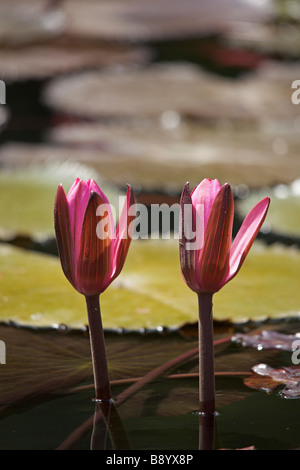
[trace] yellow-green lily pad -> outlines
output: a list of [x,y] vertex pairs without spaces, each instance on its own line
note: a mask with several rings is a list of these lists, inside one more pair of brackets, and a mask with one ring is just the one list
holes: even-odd
[[[101,297],[103,324],[106,329],[116,329],[123,328],[131,330],[167,328],[173,329],[197,321],[197,297],[184,283],[180,271],[177,240],[134,240],[132,244],[122,273]],[[86,310],[84,297],[74,290],[64,276],[58,259],[45,255],[23,251],[12,246],[0,245],[0,321],[4,322],[13,321],[20,324],[43,327],[64,324],[74,328],[79,328],[87,324]],[[299,277],[300,273],[300,253],[290,248],[278,247],[265,247],[256,242],[239,274],[219,292],[214,295],[214,320],[219,321],[226,321],[237,323],[248,321],[260,321],[270,318],[282,318],[288,316],[298,316],[300,311]]]
[[271,202],[268,214],[267,220],[265,223],[265,229],[286,235],[295,236],[300,236],[300,180],[296,180],[290,185],[279,185],[272,189],[270,188],[263,189],[251,192],[248,197],[238,202],[238,206],[243,216],[260,200],[264,197],[268,195],[271,197]]
[[223,288],[219,293],[215,294],[214,304],[215,318],[219,320],[227,319],[233,322],[258,321],[291,317],[298,317],[300,313],[299,281],[300,277],[300,254],[297,249],[280,246],[276,246],[265,248],[256,243],[250,252],[241,270],[234,279]]
[[300,178],[299,142],[298,133],[292,130],[289,134],[279,125],[267,133],[250,126],[239,130],[224,126],[223,130],[181,120],[177,113],[167,112],[163,117],[167,126],[175,126],[172,130],[149,121],[149,128],[145,123],[122,125],[92,123],[61,126],[51,132],[52,143],[35,144],[27,143],[8,143],[0,146],[0,162],[7,167],[29,164],[43,165],[45,161],[54,160],[64,166],[66,162],[85,165],[93,169],[109,185],[123,187],[129,184],[144,191],[168,192],[180,194],[185,183],[189,181],[192,188],[205,178],[218,179],[223,183],[227,182],[233,186],[246,185],[251,188],[293,183],[295,178]]
[[[270,318],[280,318],[288,316],[297,316],[300,312],[300,296],[298,292],[300,273],[300,254],[297,250],[280,247],[265,247],[256,242],[237,276],[220,291],[214,295],[214,320],[219,321],[227,321],[235,323],[244,322],[249,320],[260,321]],[[160,302],[162,306],[160,312],[156,312],[151,309],[144,316],[144,321],[154,322],[153,326],[160,325],[172,327],[180,325],[185,322],[197,322],[197,299],[195,294],[186,287],[181,275],[178,257],[178,244],[174,241],[160,240],[134,244],[129,255],[127,264],[122,275],[125,285],[133,291],[145,294]]]
[[244,21],[246,17],[252,21],[265,21],[272,18],[274,13],[274,7],[272,2],[255,3],[239,1],[226,1],[226,8],[220,11],[218,1],[202,2],[195,0],[185,0],[184,4],[177,0],[155,0],[150,2],[143,0],[133,0],[127,1],[121,0],[103,0],[99,2],[92,0],[83,2],[76,0],[68,0],[59,5],[68,19],[66,30],[70,37],[84,37],[98,40],[126,42],[149,42],[199,36],[227,31],[234,24]]
[[[54,161],[49,163],[35,164],[33,163],[26,167],[17,168],[5,168],[0,171],[0,233],[5,236],[10,233],[15,233],[28,236],[43,237],[54,236],[54,223],[53,219],[54,201],[58,185],[63,183],[66,193],[76,177],[75,175],[80,174],[82,179],[93,178],[100,184],[99,178],[96,171],[79,163],[66,162],[58,164]],[[117,201],[117,191],[106,185],[105,187],[101,185],[109,198],[115,205]]]

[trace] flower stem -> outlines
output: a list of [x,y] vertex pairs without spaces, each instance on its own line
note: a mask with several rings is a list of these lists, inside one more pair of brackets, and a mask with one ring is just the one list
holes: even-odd
[[86,296],[86,302],[88,315],[91,350],[94,375],[95,389],[96,394],[95,398],[102,401],[111,400],[111,396],[110,383],[106,355],[106,351],[102,323],[100,305],[100,299],[98,294],[94,295]]
[[215,413],[215,386],[214,363],[214,340],[212,310],[212,298],[213,294],[209,293],[199,293],[198,296],[199,318],[198,328],[199,348],[199,412],[202,414],[208,414]]

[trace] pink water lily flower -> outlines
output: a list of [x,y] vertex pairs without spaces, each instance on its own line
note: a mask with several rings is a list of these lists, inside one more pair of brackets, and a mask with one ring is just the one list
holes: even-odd
[[[181,270],[186,284],[195,292],[206,292],[213,293],[218,291],[238,273],[265,219],[270,202],[268,196],[260,201],[250,212],[246,217],[232,244],[232,231],[234,215],[234,203],[232,191],[229,184],[221,185],[218,180],[205,179],[190,193],[188,182],[184,187],[181,198],[182,215],[189,204],[192,208],[190,219],[183,216],[181,227],[180,256]],[[187,237],[187,224],[190,224],[197,236],[201,235],[202,242],[194,249],[186,248],[191,245]],[[197,213],[198,215],[201,207],[201,223],[197,224]]]
[[214,336],[212,302],[214,293],[218,291],[238,273],[265,219],[270,202],[268,197],[259,202],[248,214],[242,224],[233,242],[232,241],[232,231],[234,215],[234,200],[230,184],[221,185],[218,180],[205,179],[190,193],[188,182],[182,191],[181,204],[180,263],[183,277],[189,288],[198,295],[198,330],[199,352],[199,409],[200,415],[214,416],[215,412],[214,341]]
[[[56,237],[58,249],[63,271],[69,281],[78,292],[85,295],[101,294],[120,273],[125,261],[131,240],[128,228],[135,217],[129,214],[129,209],[134,203],[132,188],[128,186],[125,202],[118,225],[115,231],[113,217],[109,201],[104,193],[94,180],[83,181],[77,178],[66,195],[62,185],[59,186],[56,195],[54,216]],[[101,222],[101,216],[106,233],[99,234],[98,226]],[[104,208],[99,213],[100,207]]]
[[62,185],[58,186],[54,209],[54,221],[58,251],[63,271],[68,280],[77,291],[85,296],[88,317],[89,331],[95,386],[95,399],[101,402],[111,402],[111,391],[104,335],[100,305],[100,295],[121,272],[130,246],[132,227],[135,216],[130,210],[134,203],[132,188],[128,186],[125,202],[115,231],[112,209],[106,196],[94,180],[83,181],[77,178],[66,195]]

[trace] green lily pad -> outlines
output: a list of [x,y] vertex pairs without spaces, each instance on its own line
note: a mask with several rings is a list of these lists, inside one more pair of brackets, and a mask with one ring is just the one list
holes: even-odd
[[32,44],[17,48],[7,47],[1,49],[1,75],[8,81],[15,81],[40,79],[46,79],[60,74],[71,73],[75,71],[93,67],[102,67],[124,64],[124,65],[133,64],[144,62],[149,59],[150,52],[143,48],[133,48],[129,46],[118,44],[107,44],[100,46],[98,42],[94,44],[90,42],[87,44],[83,41],[74,38],[63,37],[54,41],[44,42],[40,44]]
[[[123,272],[101,296],[103,324],[106,329],[150,330],[165,327],[172,329],[197,321],[197,297],[186,285],[182,278],[180,270],[177,240],[133,240]],[[84,297],[75,291],[63,275],[59,260],[54,257],[26,252],[10,246],[1,245],[0,250],[0,320],[4,322],[11,321],[21,324],[41,327],[65,324],[73,328],[80,328],[87,324],[87,318]],[[216,321],[226,321],[240,323],[250,320],[259,322],[269,318],[283,318],[287,316],[298,316],[300,311],[300,293],[298,288],[300,272],[300,253],[290,248],[264,247],[256,242],[239,274],[219,292],[214,295],[214,317]]]
[[[255,125],[237,129],[220,123],[219,127],[209,126],[181,119],[178,113],[170,111],[162,114],[159,123],[116,124],[82,123],[57,126],[50,132],[50,138],[56,144],[61,145],[55,150],[64,158],[63,151],[71,147],[75,159],[74,148],[84,148],[84,159],[109,181],[120,183],[126,181],[144,188],[154,188],[175,189],[181,193],[183,181],[187,181],[196,186],[202,179],[210,175],[233,185],[245,184],[252,188],[281,183],[290,183],[300,175],[299,156],[299,138],[293,121],[288,124],[278,124],[267,130],[258,130]],[[32,157],[38,158],[39,149],[30,149]],[[115,173],[116,163],[121,171]],[[97,154],[91,151],[96,148],[100,149]],[[15,147],[14,154],[19,151]],[[45,148],[39,152],[46,152]],[[6,153],[4,148],[2,155]],[[26,148],[23,152],[26,156]],[[289,132],[285,131],[288,126]]]
[[14,46],[25,44],[29,44],[36,41],[45,41],[56,37],[63,32],[66,20],[65,14],[53,4],[53,8],[46,9],[40,6],[34,1],[27,2],[26,6],[18,2],[13,3],[3,0],[0,6],[0,40],[1,44],[8,44]]
[[100,71],[94,70],[53,79],[45,88],[43,97],[45,104],[56,111],[70,116],[89,119],[94,121],[105,118],[127,121],[133,121],[150,118],[159,119],[167,111],[177,112],[182,118],[190,117],[212,122],[224,117],[233,123],[258,123],[262,125],[280,120],[291,120],[298,117],[298,111],[291,101],[291,83],[297,76],[297,67],[285,67],[286,71],[276,79],[269,74],[278,68],[263,67],[255,74],[245,77],[239,81],[222,78],[206,72],[200,67],[185,63],[165,63],[153,64],[141,69],[118,71],[110,70]]
[[0,321],[10,321],[33,326],[52,326],[59,323],[75,324],[80,310],[80,321],[77,325],[82,325],[86,323],[82,314],[76,294],[66,280],[61,270],[59,260],[54,257],[27,252],[17,248],[3,244],[0,248],[0,290],[1,294],[0,301]]
[[[300,295],[298,295],[298,288],[300,273],[300,254],[297,250],[272,247],[267,249],[256,242],[238,275],[219,292],[214,295],[214,319],[218,321],[230,321],[236,323],[252,320],[257,321],[273,318],[298,315],[300,311]],[[133,245],[129,255],[127,264],[122,275],[125,285],[133,290],[146,294],[161,302],[163,309],[159,312],[154,312],[143,315],[152,322],[157,316],[157,325],[175,326],[185,322],[197,322],[197,302],[196,295],[189,290],[182,279],[179,266],[177,242],[163,240],[158,242],[150,241]],[[163,314],[168,311],[168,318]]]
[[52,331],[44,332],[23,328],[16,328],[0,326],[1,340],[5,343],[6,349],[5,365],[1,365],[1,372],[0,381],[1,385],[0,400],[0,414],[14,404],[19,403],[27,406],[41,397],[49,397],[51,393],[58,394],[64,390],[92,377],[92,369],[90,348],[88,338],[65,335]]
[[281,125],[275,125],[273,129],[267,132],[257,130],[255,126],[239,129],[226,128],[226,123],[222,129],[185,121],[175,112],[166,112],[162,117],[162,124],[152,122],[126,125],[90,123],[60,126],[52,131],[50,137],[52,143],[35,144],[25,143],[8,143],[0,147],[0,162],[7,167],[29,164],[42,165],[44,161],[54,160],[58,163],[72,162],[90,167],[109,185],[124,186],[128,183],[145,191],[168,192],[180,194],[186,181],[195,186],[203,179],[207,177],[229,183],[233,186],[246,185],[250,188],[273,186],[280,183],[289,184],[300,177],[299,140],[297,131],[286,132]]
[[271,204],[268,213],[267,221],[265,223],[265,229],[270,229],[278,233],[289,235],[300,236],[300,180],[297,180],[290,185],[279,185],[272,189],[270,188],[263,189],[251,192],[244,200],[239,201],[238,206],[243,216],[260,200],[264,197],[268,195],[271,197]]
[[[225,33],[225,40],[232,46],[257,52],[261,54],[266,54],[279,55],[290,58],[296,58],[299,54],[299,46],[300,30],[298,25],[291,22],[269,23],[270,24],[256,22],[258,23],[248,22],[250,23],[237,24],[229,31]],[[298,2],[290,2],[296,5]],[[288,4],[289,2],[284,2]]]
[[230,319],[234,322],[241,322],[249,320],[258,321],[263,321],[267,319],[272,319],[290,317],[297,317],[300,313],[300,296],[298,293],[298,289],[300,274],[300,254],[298,250],[291,248],[278,247],[264,248],[257,243],[249,254],[243,266],[235,279],[225,286],[219,293],[215,295],[215,307],[216,319]]
[[[58,185],[62,183],[67,191],[73,182],[77,174],[81,175],[82,179],[89,178],[95,178],[100,185],[99,178],[95,171],[79,163],[63,162],[65,164],[47,163],[41,164],[32,164],[27,167],[18,169],[12,168],[5,168],[0,171],[0,230],[5,235],[10,232],[24,235],[45,237],[54,236],[54,224],[53,219],[54,201]],[[117,199],[116,191],[106,186],[102,189],[108,194],[106,195],[116,203]]]
[[69,20],[66,27],[67,33],[72,37],[76,36],[101,40],[126,41],[145,41],[149,42],[199,36],[226,31],[237,22],[244,21],[245,16],[253,21],[264,21],[273,17],[274,7],[272,3],[266,2],[258,4],[240,1],[228,1],[225,9],[219,10],[219,1],[203,2],[192,0],[186,0],[184,4],[177,0],[155,0],[151,2],[136,0],[124,1],[116,0],[112,1],[102,0],[101,2],[87,1],[83,4],[79,0],[64,1],[61,7]]
[[[38,398],[65,393],[71,388],[72,392],[80,390],[82,386],[89,389],[93,392],[93,378],[91,354],[89,338],[86,332],[74,331],[70,334],[66,331],[47,329],[17,328],[13,326],[0,325],[0,337],[5,345],[5,362],[1,354],[0,397],[0,414],[12,405],[26,403],[27,407]],[[179,334],[173,335],[147,335],[133,334],[131,335],[105,332],[105,340],[109,369],[109,374],[113,385],[121,384],[125,380],[128,384],[164,363],[188,351],[195,349],[198,339],[185,341]]]

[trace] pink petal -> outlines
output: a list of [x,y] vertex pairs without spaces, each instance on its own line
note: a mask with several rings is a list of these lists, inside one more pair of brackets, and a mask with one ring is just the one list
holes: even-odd
[[69,205],[70,220],[70,224],[72,229],[72,235],[74,250],[75,257],[77,258],[79,253],[79,248],[81,232],[84,216],[86,209],[90,196],[90,191],[88,183],[77,178],[71,187],[68,193],[67,198]]
[[54,221],[57,245],[63,272],[72,285],[75,287],[74,264],[74,255],[70,221],[69,212],[69,205],[62,185],[60,185],[57,191],[54,208]]
[[88,180],[88,182],[87,182],[89,186],[90,194],[93,192],[97,193],[100,197],[99,202],[101,201],[97,209],[97,215],[104,216],[107,223],[107,225],[105,228],[110,235],[111,238],[114,238],[114,220],[110,204],[108,199],[104,192],[101,189],[94,180]]
[[208,220],[212,207],[214,201],[221,188],[221,184],[217,179],[211,180],[206,178],[191,192],[192,203],[195,208],[197,204],[204,204],[204,231],[206,228]]
[[79,249],[82,226],[86,209],[91,193],[94,192],[98,194],[101,198],[102,204],[105,204],[110,212],[109,219],[112,223],[110,228],[108,229],[113,230],[113,220],[110,207],[109,202],[105,194],[94,180],[92,179],[84,181],[77,178],[69,190],[67,198],[69,203],[70,213],[70,222],[73,230],[72,234],[74,245],[74,250],[77,257],[79,254]]
[[71,186],[68,193],[67,198],[69,199],[74,191],[76,191],[76,188],[80,181],[81,181],[80,178],[76,178],[72,185]]
[[230,253],[230,269],[226,283],[230,280],[237,274],[243,263],[259,231],[266,217],[270,202],[270,198],[266,197],[257,204],[249,213],[244,220],[232,245]]
[[112,280],[116,278],[120,273],[124,265],[128,251],[130,246],[133,228],[133,222],[135,218],[135,214],[132,208],[135,202],[132,188],[128,184],[126,198],[116,231],[116,238],[114,242],[114,272]]
[[188,183],[186,183],[183,189],[180,201],[181,211],[181,216],[179,240],[179,251],[181,271],[183,277],[188,287],[195,292],[198,292],[199,288],[196,275],[196,257],[198,250],[188,248],[188,244],[193,243],[191,232],[195,232],[195,223],[193,211],[186,213],[191,216],[189,221],[185,211],[188,207],[192,208],[192,201]]
[[[88,295],[99,294],[105,290],[110,281],[113,270],[113,260],[112,245],[113,241],[111,237],[113,233],[108,231],[107,236],[99,238],[97,228],[99,221],[97,215],[97,209],[101,204],[106,203],[98,193],[92,192],[88,203],[86,209],[82,226],[80,242],[80,249],[76,271],[76,278],[77,290],[83,294]],[[109,227],[113,224],[109,219]]]
[[101,196],[101,198],[105,204],[109,205],[109,201],[106,195],[105,194],[96,182],[92,179],[91,179],[86,182],[89,188],[90,193],[93,192],[95,192]]
[[234,201],[230,185],[225,184],[218,193],[212,206],[205,233],[204,244],[203,248],[200,254],[199,262],[197,271],[198,277],[198,283],[202,291],[211,292],[216,292],[222,287],[224,279],[227,276],[229,268],[229,258],[231,242],[234,213]]

